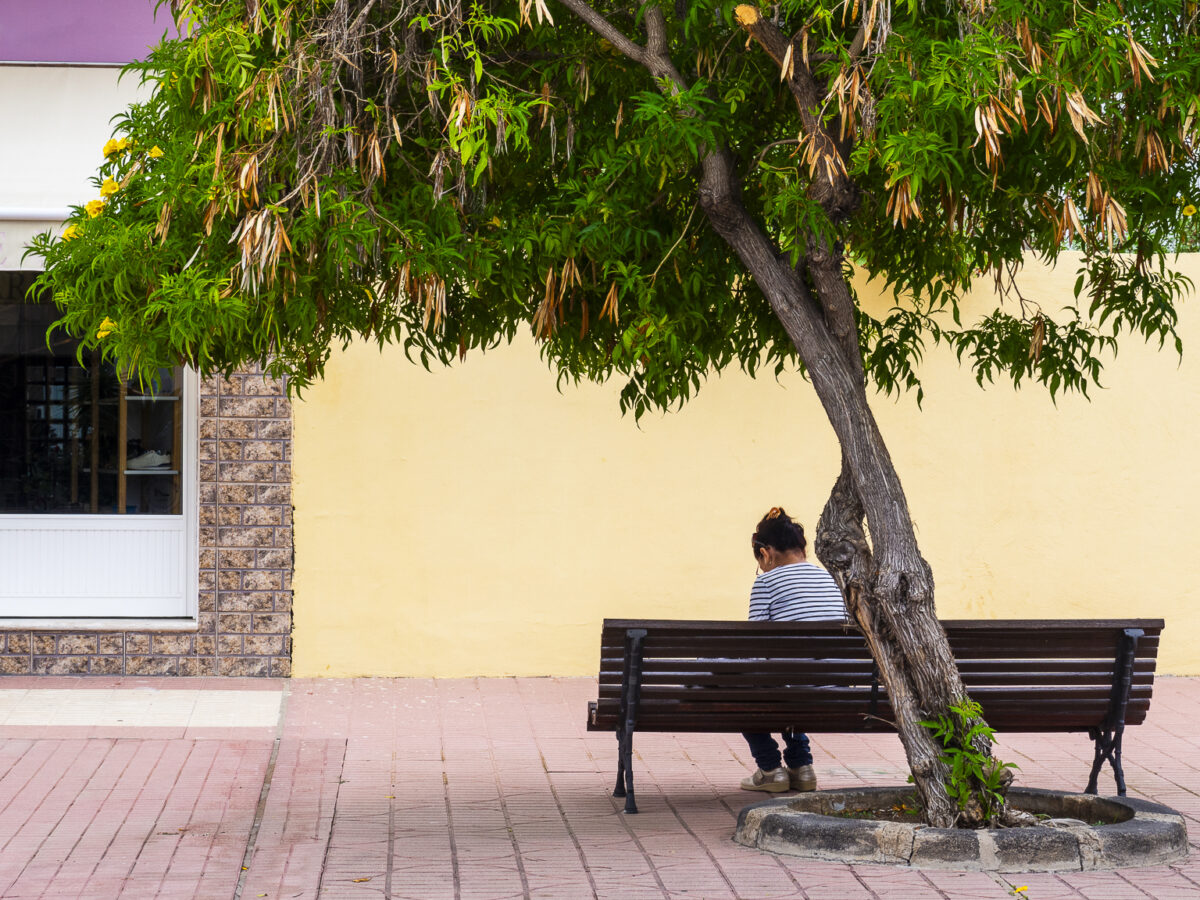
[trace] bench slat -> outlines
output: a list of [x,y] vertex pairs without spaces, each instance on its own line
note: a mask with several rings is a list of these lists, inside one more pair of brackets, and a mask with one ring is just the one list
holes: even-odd
[[[842,630],[848,627],[838,622],[757,622],[741,620],[670,620],[604,619],[601,632],[623,632],[629,628],[666,629],[682,634],[752,632],[771,629],[786,630],[799,624],[811,632]],[[955,619],[940,620],[945,630],[963,632],[977,631],[992,632],[999,629],[1018,630],[1051,630],[1076,631],[1081,629],[1102,630],[1109,629],[1117,631],[1126,628],[1139,628],[1148,633],[1161,632],[1165,624],[1163,618],[1153,619],[1049,620],[977,619],[973,620]]]
[[[871,705],[873,664],[861,633],[844,623],[745,622],[606,620],[602,635],[598,716],[616,715],[621,690],[627,628],[644,628],[641,701],[638,728],[654,731],[656,717],[707,716],[711,727],[728,710],[729,721],[783,709],[790,718],[801,708],[807,721],[832,715],[839,721],[856,718],[861,731],[863,714]],[[943,623],[966,687],[984,707],[985,715],[1006,725],[1020,723],[1036,728],[1041,721],[1052,727],[1079,722],[1101,723],[1108,711],[1122,629],[1138,627],[1146,633],[1138,643],[1127,716],[1131,723],[1144,717],[1152,690],[1161,620],[1042,621],[1010,620],[948,620]],[[888,710],[886,688],[875,686],[877,710]]]
[[[636,812],[632,768],[632,738],[635,731],[684,732],[776,732],[791,728],[814,732],[894,732],[886,688],[880,685],[864,638],[856,629],[842,623],[748,622],[693,622],[606,620],[603,627],[598,699],[589,705],[588,730],[616,731],[619,742],[616,796],[625,796],[625,812]],[[992,728],[1000,732],[1088,731],[1097,748],[1087,790],[1096,793],[1099,768],[1107,758],[1112,765],[1119,795],[1126,793],[1119,751],[1123,726],[1141,724],[1149,711],[1162,620],[1086,621],[946,621],[942,623],[965,687]],[[1141,638],[1130,642],[1129,629],[1140,629]],[[627,660],[627,646],[636,648],[633,664]]]
[[[881,701],[874,717],[866,716],[867,704],[860,701],[842,704],[840,708],[828,704],[798,713],[795,707],[778,704],[713,703],[693,704],[659,700],[647,702],[639,711],[638,730],[689,730],[707,732],[775,730],[794,726],[812,733],[832,732],[891,731],[891,708]],[[1101,701],[1039,701],[1036,718],[1031,718],[1028,704],[983,704],[985,718],[994,729],[1009,732],[1031,732],[1060,731],[1066,728],[1082,730],[1092,727],[1106,713],[1107,705]],[[589,724],[589,730],[614,730],[618,720],[618,704],[612,701],[597,703],[595,725]],[[1135,725],[1145,721],[1150,700],[1131,701],[1127,709],[1126,725]]]
[[[869,686],[800,685],[771,692],[749,688],[725,687],[698,688],[687,685],[644,684],[641,691],[641,703],[666,700],[697,706],[708,704],[718,705],[725,702],[785,706],[795,709],[817,709],[847,701],[869,703],[871,691]],[[1024,685],[1015,688],[1007,686],[980,686],[971,691],[971,696],[985,707],[1006,702],[1016,705],[1058,701],[1084,703],[1094,701],[1105,708],[1111,699],[1111,688],[1104,686],[1032,686]],[[1148,702],[1152,688],[1150,684],[1131,686],[1130,703],[1143,698]],[[620,699],[619,686],[603,686],[600,697]],[[878,700],[883,703],[887,693],[881,687]]]
[[[754,630],[739,629],[726,632],[699,632],[679,631],[667,628],[647,629],[649,639],[667,640],[702,644],[719,641],[748,643],[776,640],[782,641],[799,640],[820,643],[851,639],[862,640],[857,628],[834,623],[816,622],[764,622],[751,624],[755,626]],[[949,638],[967,645],[975,643],[992,644],[1020,644],[1027,641],[1052,640],[1068,638],[1118,635],[1122,629],[1106,627],[1096,627],[1086,624],[1071,628],[1028,629],[1011,627],[1006,623],[997,623],[997,627],[988,632],[978,629],[960,630],[948,624],[945,630]],[[625,630],[605,631],[601,637],[601,647],[620,648],[623,644]],[[1158,638],[1160,631],[1152,628],[1143,630],[1147,638]]]
[[[801,672],[754,672],[709,674],[698,672],[683,673],[671,672],[650,672],[643,675],[643,685],[671,685],[686,684],[701,687],[739,687],[768,689],[783,688],[796,683]],[[967,688],[993,686],[1022,686],[1039,687],[1096,685],[1110,689],[1113,674],[1111,670],[1105,672],[1069,672],[1035,673],[1018,671],[981,674],[963,674],[963,681]],[[871,672],[841,672],[815,669],[811,674],[820,676],[820,683],[838,686],[860,686],[871,688]],[[1134,672],[1132,685],[1153,685],[1154,672]],[[621,679],[617,676],[600,680],[603,694],[606,689],[619,694]]]
[[[709,704],[698,706],[658,701],[639,711],[638,730],[674,730],[674,723],[694,722],[700,731],[712,732],[757,730],[756,722],[773,722],[776,729],[793,726],[812,733],[836,731],[891,730],[891,708],[882,703],[873,718],[867,716],[864,703],[845,704],[843,709],[827,708],[798,714],[795,708],[775,705]],[[992,727],[1002,731],[1033,732],[1058,730],[1065,725],[1083,729],[1093,727],[1097,716],[1102,716],[1107,706],[1060,701],[1039,704],[1037,719],[1030,719],[1028,707],[984,707],[984,716]],[[604,730],[612,730],[616,726],[617,710],[597,709],[597,721]],[[1130,704],[1126,724],[1141,724],[1149,704]]]
[[[757,646],[774,641],[783,642],[806,642],[823,645],[843,642],[856,645],[863,640],[857,628],[834,623],[816,622],[753,622],[754,630],[739,629],[726,632],[704,632],[690,633],[667,628],[647,629],[647,641],[678,642],[693,645],[713,645],[725,642]],[[949,639],[966,645],[1020,645],[1024,643],[1082,639],[1087,641],[1115,639],[1123,629],[1106,627],[1095,627],[1085,623],[1072,628],[1025,629],[1011,627],[1006,623],[999,623],[991,632],[978,629],[960,630],[950,625],[944,629]],[[615,630],[602,635],[601,646],[618,650],[623,647],[625,630]],[[1158,629],[1143,629],[1147,641],[1157,639],[1160,633]]]
[[[762,684],[717,682],[701,685],[690,682],[682,685],[679,681],[643,683],[642,698],[682,695],[687,692],[704,691],[707,699],[752,699],[773,693],[779,696],[769,702],[791,705],[816,703],[823,696],[835,698],[841,693],[852,693],[870,699],[872,687],[869,683],[829,680],[822,684]],[[1048,684],[1033,684],[1016,680],[1007,684],[965,684],[973,698],[982,702],[985,697],[1024,699],[1028,702],[1037,702],[1046,697],[1093,697],[1107,701],[1111,695],[1110,687],[1100,683],[1066,684],[1059,682]],[[1145,680],[1131,684],[1130,699],[1151,695],[1153,683]],[[602,685],[597,694],[602,698],[620,698],[620,685]],[[881,700],[887,696],[882,684],[877,691]],[[692,698],[694,702],[704,702],[704,698]]]
[[[682,672],[738,672],[751,665],[761,671],[823,671],[828,669],[872,671],[873,664],[871,660],[835,657],[816,658],[804,656],[790,658],[750,659],[689,658],[685,659],[649,657],[644,659],[644,665]],[[1048,672],[1113,671],[1116,661],[1109,659],[1077,659],[1063,658],[1037,660],[1037,670]],[[990,659],[960,660],[960,673],[981,673],[1030,668],[1032,660],[997,656]],[[623,669],[623,659],[603,659],[600,674],[619,674]],[[1134,671],[1153,672],[1156,666],[1155,657],[1140,656],[1134,662]]]
[[[859,635],[845,635],[820,641],[772,636],[749,640],[740,637],[727,640],[707,638],[702,643],[647,637],[644,647],[644,658],[692,659],[697,658],[829,658],[870,660],[869,650]],[[1101,641],[1092,635],[1061,636],[1053,638],[1042,638],[989,644],[977,637],[969,642],[950,640],[950,647],[956,658],[965,660],[1007,658],[1038,659],[1114,659],[1118,649],[1118,636],[1112,635]],[[1157,655],[1158,639],[1152,636],[1138,640],[1138,657],[1148,657]],[[601,657],[603,663],[623,661],[624,647],[606,648]]]

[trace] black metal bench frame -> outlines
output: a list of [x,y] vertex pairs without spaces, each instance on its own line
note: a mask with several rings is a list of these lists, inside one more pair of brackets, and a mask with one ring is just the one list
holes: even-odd
[[[1155,640],[1164,623],[1160,620],[1138,620],[1120,628],[1107,713],[1099,723],[1087,729],[1089,737],[1094,743],[1094,758],[1085,793],[1097,794],[1099,774],[1106,760],[1112,767],[1118,795],[1125,796],[1126,788],[1122,763],[1122,741],[1139,642],[1146,634],[1145,627],[1153,628]],[[651,626],[660,634],[671,625],[690,626],[698,623],[684,622],[647,621],[644,628],[635,622],[626,623],[619,711],[617,716],[616,737],[618,742],[617,773],[613,796],[625,799],[624,812],[637,813],[632,766],[632,741],[639,724],[638,718],[642,692],[644,646]],[[877,667],[872,663],[869,707],[863,718],[872,722],[864,728],[839,730],[879,730],[877,723],[885,721],[876,716],[882,692]],[[596,723],[596,701],[589,704],[589,730],[600,730]],[[1080,619],[1079,626],[1117,626],[1125,624]],[[1037,711],[1036,704],[1030,711],[1030,724],[1036,722]],[[1010,627],[1015,623],[997,620],[997,626]],[[988,623],[972,622],[976,630]],[[656,727],[654,731],[670,731],[675,729]],[[831,729],[808,729],[817,733]],[[854,633],[854,629],[847,627],[847,633]],[[605,622],[606,629],[615,623]],[[956,623],[946,622],[947,629]],[[1080,730],[1065,727],[1064,731]]]

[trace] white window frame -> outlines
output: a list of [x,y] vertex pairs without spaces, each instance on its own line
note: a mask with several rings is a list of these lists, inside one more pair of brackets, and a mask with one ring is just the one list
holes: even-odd
[[181,380],[181,435],[182,451],[180,515],[98,514],[0,514],[0,628],[94,629],[173,625],[194,630],[198,615],[199,575],[199,378],[194,371],[184,368]]

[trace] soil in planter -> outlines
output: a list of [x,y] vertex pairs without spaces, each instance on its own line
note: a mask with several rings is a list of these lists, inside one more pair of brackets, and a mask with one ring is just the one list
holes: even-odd
[[[886,821],[910,824],[921,824],[924,820],[924,809],[916,792],[894,804],[830,812],[830,815],[842,818],[876,821]],[[1048,824],[1054,821],[1076,821],[1074,820],[1052,820],[1052,817],[1042,813],[1035,814],[1029,813],[1031,819],[1024,823],[1024,827]],[[1088,820],[1085,824],[1093,826],[1115,824],[1120,820],[1116,818]],[[1013,804],[1012,809],[1018,812],[1028,812]]]
[[847,809],[843,811],[832,811],[830,815],[843,818],[882,821],[902,822],[909,824],[920,824],[924,819],[924,810],[919,798],[915,793],[895,804],[877,806],[866,808]]

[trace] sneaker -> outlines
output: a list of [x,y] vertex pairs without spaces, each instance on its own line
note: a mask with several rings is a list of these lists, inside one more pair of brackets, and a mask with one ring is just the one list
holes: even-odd
[[811,764],[798,767],[786,769],[789,777],[790,790],[805,792],[815,791],[817,785],[817,779]]
[[152,450],[148,450],[135,457],[126,461],[126,468],[132,470],[155,468],[169,465],[171,461],[170,455],[162,453]]
[[790,781],[787,769],[781,767],[770,771],[757,770],[750,776],[742,780],[741,789],[751,791],[762,791],[775,793],[790,791]]

